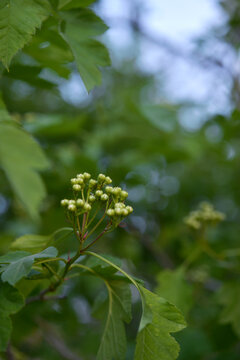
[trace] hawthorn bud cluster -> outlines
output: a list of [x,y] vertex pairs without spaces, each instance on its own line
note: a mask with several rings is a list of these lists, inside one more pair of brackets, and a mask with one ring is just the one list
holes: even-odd
[[190,213],[184,220],[185,224],[192,228],[196,230],[200,229],[204,224],[215,224],[220,222],[224,220],[225,218],[225,214],[214,209],[214,208],[211,204],[206,202],[202,202],[197,210],[190,212]]
[[82,174],[78,174],[70,180],[74,196],[74,199],[62,199],[61,204],[68,212],[77,216],[91,211],[94,205],[98,203],[102,204],[105,208],[106,215],[110,218],[111,223],[115,226],[126,217],[133,212],[133,207],[125,205],[125,201],[128,196],[127,192],[119,187],[108,186],[113,182],[110,177],[100,173],[96,179],[92,179],[90,174],[86,172]]

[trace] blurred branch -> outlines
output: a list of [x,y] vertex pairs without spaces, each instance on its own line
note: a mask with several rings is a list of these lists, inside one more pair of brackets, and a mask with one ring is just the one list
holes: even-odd
[[11,343],[9,342],[7,347],[6,354],[6,359],[9,360],[15,360],[15,357],[13,353]]
[[64,340],[57,332],[54,328],[54,327],[49,324],[41,319],[37,319],[39,320],[37,321],[39,326],[42,331],[42,335],[48,344],[58,352],[64,359],[71,360],[83,360],[83,358],[74,353],[67,345],[64,341]]

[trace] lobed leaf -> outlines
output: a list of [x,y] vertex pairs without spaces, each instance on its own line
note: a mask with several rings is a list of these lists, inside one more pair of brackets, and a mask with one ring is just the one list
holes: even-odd
[[134,360],[175,360],[177,357],[180,349],[178,344],[174,338],[170,334],[170,333],[182,330],[186,325],[183,317],[179,310],[173,305],[168,302],[164,299],[153,293],[141,286],[139,286],[143,303],[143,313],[137,338],[136,350]]
[[119,360],[125,360],[126,356],[126,350],[127,346],[125,330],[124,326],[124,322],[129,322],[131,319],[131,294],[130,290],[129,285],[124,282],[118,281],[107,281],[106,284],[108,291],[109,298],[108,301],[108,311],[103,335],[101,341],[99,349],[97,355],[97,360],[110,360],[114,359]]
[[8,67],[12,58],[17,52],[20,49],[29,41],[36,30],[36,28],[40,27],[42,22],[50,13],[50,3],[46,0],[2,0],[0,3],[0,59],[5,67]]
[[62,35],[69,45],[75,58],[79,72],[88,91],[90,91],[95,85],[99,85],[101,82],[101,73],[98,66],[110,66],[110,60],[108,52],[104,45],[92,38],[100,35],[107,30],[107,26],[103,23],[101,19],[96,16],[91,10],[82,8],[76,11],[72,11],[62,12],[62,17],[64,21],[62,25]]

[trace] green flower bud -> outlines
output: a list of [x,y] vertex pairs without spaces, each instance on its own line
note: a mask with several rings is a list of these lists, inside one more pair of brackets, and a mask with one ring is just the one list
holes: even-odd
[[120,215],[124,214],[122,213],[123,209],[119,207],[115,207],[115,211],[116,215],[120,216]]
[[128,196],[128,192],[127,192],[123,190],[122,189],[120,196],[121,194],[121,199],[123,200],[127,198]]
[[127,216],[128,214],[128,210],[126,209],[122,209],[122,214],[123,216]]
[[105,183],[107,184],[111,184],[112,182],[112,180],[108,175],[105,179]]
[[114,187],[112,191],[113,194],[116,195],[120,195],[121,191],[121,188],[119,187]]
[[80,191],[81,190],[81,186],[78,184],[74,184],[73,186],[73,190],[76,191]]
[[90,195],[89,197],[89,201],[92,202],[94,202],[96,199],[94,195]]
[[85,176],[82,174],[77,174],[77,178],[83,178]]
[[76,204],[75,200],[69,200],[69,204],[71,204],[75,205]]
[[68,206],[69,202],[67,199],[63,199],[62,201],[61,199],[61,206],[66,207],[64,206]]
[[85,203],[84,206],[84,210],[88,211],[87,212],[91,210],[91,205],[89,203]]
[[80,178],[77,178],[77,184],[83,185],[82,184],[84,183],[84,179],[82,177],[78,177]]
[[102,194],[101,197],[102,202],[103,201],[107,201],[108,199],[108,195],[106,194]]
[[100,173],[98,176],[98,180],[100,181],[104,181],[106,178],[106,176],[105,175]]
[[72,178],[71,181],[72,184],[77,184],[77,178]]
[[88,173],[86,172],[85,171],[83,175],[86,180],[90,179],[91,177],[92,176]]
[[94,188],[96,186],[97,182],[96,180],[92,179],[91,178],[89,182],[89,186],[90,188]]
[[75,212],[76,210],[76,206],[73,204],[69,204],[68,206],[68,210],[72,212]]
[[107,211],[107,215],[111,217],[113,217],[115,215],[115,211],[112,209],[108,209]]
[[119,202],[115,204],[115,209],[117,207],[122,208],[126,207],[125,206],[123,203]]
[[128,215],[129,214],[133,212],[133,208],[130,206],[126,206],[126,210],[128,211]]
[[103,194],[103,191],[101,190],[97,190],[95,193],[96,196],[99,197]]
[[85,202],[81,199],[77,199],[76,201],[76,205],[79,207],[83,207],[84,203]]
[[113,187],[109,186],[106,186],[105,190],[107,194],[111,194],[113,190]]

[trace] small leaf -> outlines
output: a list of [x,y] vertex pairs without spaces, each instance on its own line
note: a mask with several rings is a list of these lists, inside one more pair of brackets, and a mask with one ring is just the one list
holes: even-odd
[[[57,251],[58,250],[53,247],[49,247],[41,252],[33,255],[26,253],[29,255],[23,255],[20,259],[19,256],[19,252],[16,252],[15,255],[18,259],[11,261],[13,260],[6,261],[6,256],[0,257],[0,262],[4,263],[8,262],[8,265],[4,266],[4,268],[1,276],[2,280],[2,281],[7,282],[12,285],[16,284],[20,279],[28,275],[30,271],[35,259],[42,258],[52,258],[57,256]],[[10,259],[14,257],[14,253],[8,255]]]
[[183,312],[184,315],[186,315],[190,309],[193,303],[192,292],[191,286],[185,281],[184,276],[184,269],[180,268],[174,271],[168,270],[161,271],[157,278],[158,285],[155,291],[157,294],[172,303]]
[[178,309],[164,299],[160,297],[141,286],[139,286],[143,302],[143,313],[137,338],[136,350],[134,360],[174,360],[177,358],[179,351],[179,346],[175,339],[170,334],[170,333],[182,330],[186,325],[183,317]]
[[0,30],[0,59],[6,68],[8,67],[12,58],[17,52],[20,49],[30,40],[36,29],[41,26],[42,21],[50,14],[50,6],[47,0],[1,0],[0,9],[0,21],[1,25]]
[[[113,267],[100,259],[93,257],[92,257],[87,260],[86,265],[94,270],[97,274],[105,276],[110,275],[111,275],[117,272],[117,270]],[[108,255],[103,255],[106,259],[114,263],[115,265],[120,266],[121,266],[121,260],[115,257]]]
[[119,281],[112,281],[110,282],[106,282],[109,297],[108,302],[108,311],[103,335],[101,341],[97,356],[97,360],[126,360],[126,349],[127,347],[125,330],[124,326],[124,322],[129,322],[131,319],[131,294],[129,284]]

